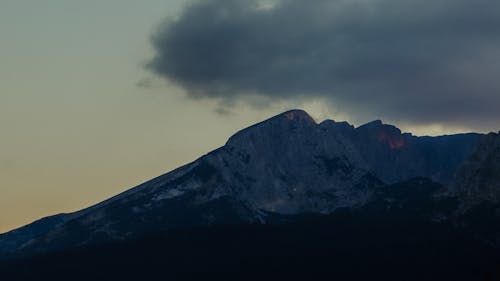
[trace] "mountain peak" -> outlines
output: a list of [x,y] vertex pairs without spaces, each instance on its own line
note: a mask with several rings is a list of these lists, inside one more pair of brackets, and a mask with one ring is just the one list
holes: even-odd
[[392,125],[385,124],[380,120],[376,120],[360,126],[357,130],[369,135],[373,138],[375,138],[378,142],[386,144],[389,148],[397,150],[407,146],[408,137],[412,135],[403,135],[400,129]]
[[375,128],[379,127],[384,126],[383,122],[380,120],[376,120],[369,122],[358,127],[358,129],[369,128]]
[[[295,129],[299,129],[300,131],[307,130],[305,131],[312,130],[318,126],[316,122],[308,113],[303,110],[297,109],[293,109],[274,116],[261,122],[241,130],[229,138],[226,144],[233,144],[238,143],[242,144],[247,142],[252,139],[254,140],[258,139],[267,138],[275,139],[277,134],[281,134],[284,138],[292,131],[296,132]],[[304,137],[308,135],[308,133],[303,133]]]
[[288,111],[287,111],[277,116],[279,116],[283,117],[291,121],[295,121],[296,120],[301,121],[305,121],[310,122],[316,124],[316,122],[306,111],[299,109],[293,109]]

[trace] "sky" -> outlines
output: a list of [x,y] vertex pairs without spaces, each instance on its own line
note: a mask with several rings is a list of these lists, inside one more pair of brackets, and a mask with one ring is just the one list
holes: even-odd
[[45,0],[0,0],[0,233],[15,228],[47,215],[77,210],[98,202],[186,163],[224,144],[228,137],[240,129],[291,108],[305,108],[318,122],[324,119],[347,120],[355,126],[378,118],[419,135],[434,135],[473,131],[481,132],[498,131],[500,122],[498,75],[500,71],[500,2],[487,0],[335,0],[331,1],[269,0],[232,1],[226,0],[183,1],[179,0]]

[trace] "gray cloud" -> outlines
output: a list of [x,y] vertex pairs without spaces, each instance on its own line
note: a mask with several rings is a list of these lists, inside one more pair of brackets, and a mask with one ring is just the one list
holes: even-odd
[[313,1],[289,0],[278,1],[275,5],[264,9],[257,0],[202,0],[189,5],[178,19],[162,26],[151,38],[156,54],[148,65],[149,69],[186,89],[192,98],[217,98],[223,100],[233,100],[252,94],[278,99],[301,98],[324,98],[349,109],[355,114],[372,114],[414,123],[440,122],[454,124],[465,121],[469,125],[485,124],[489,126],[500,120],[500,2],[492,0],[320,0]]

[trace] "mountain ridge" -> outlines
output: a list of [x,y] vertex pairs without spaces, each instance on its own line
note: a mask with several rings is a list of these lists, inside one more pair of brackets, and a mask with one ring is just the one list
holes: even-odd
[[357,209],[376,199],[381,187],[423,176],[441,184],[448,184],[456,171],[484,135],[479,134],[464,134],[436,137],[418,137],[401,131],[395,126],[384,124],[379,120],[355,127],[346,122],[327,120],[318,123],[305,111],[295,109],[282,113],[239,131],[229,138],[225,145],[212,151],[192,162],[92,206],[74,213],[57,215],[0,235],[0,252],[8,255],[40,253],[109,241],[122,241],[151,232],[167,230],[190,226],[232,223],[267,223],[274,214],[293,215],[305,213],[330,214],[342,208]]

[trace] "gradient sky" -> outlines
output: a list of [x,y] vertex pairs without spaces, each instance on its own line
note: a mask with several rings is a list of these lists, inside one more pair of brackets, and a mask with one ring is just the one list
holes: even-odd
[[[181,23],[191,22],[194,13],[181,13],[188,0],[149,0],[145,1],[125,0],[1,0],[0,8],[0,233],[47,215],[78,210],[109,197],[188,162],[224,144],[227,138],[238,130],[287,109],[299,107],[306,110],[319,121],[323,119],[347,120],[356,125],[375,119],[381,119],[413,133],[434,135],[454,132],[495,130],[493,126],[462,125],[437,118],[426,120],[390,114],[381,107],[367,111],[348,102],[340,105],[324,94],[326,88],[320,87],[317,95],[293,94],[287,98],[278,88],[279,95],[275,99],[270,88],[265,88],[256,99],[254,92],[260,88],[241,84],[231,81],[226,81],[237,92],[253,91],[251,95],[238,94],[227,98],[225,93],[194,92],[190,77],[181,77],[175,82],[169,69],[153,68],[151,63],[166,58],[158,56],[165,50],[151,39],[152,34],[171,38],[167,26],[179,27]],[[232,1],[211,1],[205,2],[218,7]],[[201,41],[201,48],[214,43]],[[238,60],[238,52],[231,59]],[[180,61],[189,65],[193,61]]]

